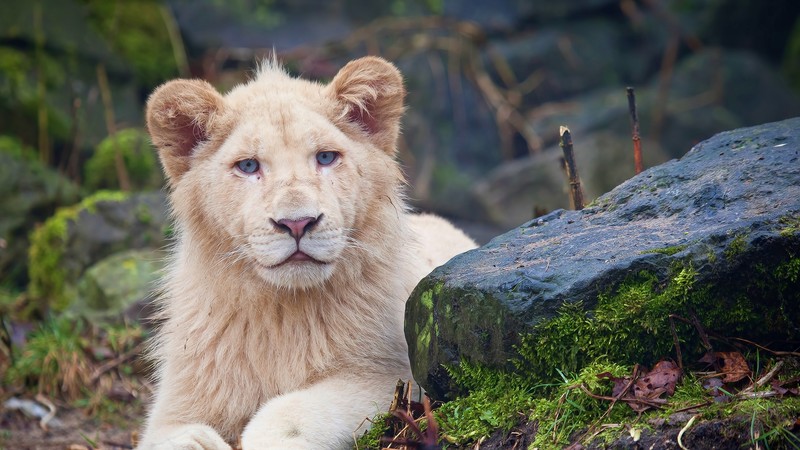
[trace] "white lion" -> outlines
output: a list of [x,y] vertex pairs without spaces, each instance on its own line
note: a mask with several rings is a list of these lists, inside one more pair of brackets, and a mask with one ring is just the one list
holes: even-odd
[[227,449],[241,438],[244,449],[334,449],[351,447],[354,432],[365,419],[387,409],[398,379],[411,379],[403,326],[405,300],[421,277],[456,254],[475,246],[463,233],[436,216],[408,214],[401,190],[405,181],[394,158],[405,92],[399,71],[381,58],[367,57],[348,63],[327,86],[290,77],[276,63],[265,63],[255,79],[222,96],[205,81],[176,79],[156,89],[147,103],[147,125],[168,177],[178,239],[161,298],[162,326],[152,347],[157,366],[157,391],[139,448]]

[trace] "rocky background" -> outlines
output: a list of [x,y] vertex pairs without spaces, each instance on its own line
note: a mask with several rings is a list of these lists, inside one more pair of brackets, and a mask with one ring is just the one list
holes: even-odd
[[[385,56],[403,70],[409,95],[398,157],[406,169],[413,206],[451,217],[482,243],[510,229],[527,235],[570,220],[565,231],[588,216],[559,211],[570,207],[561,154],[557,144],[559,125],[570,127],[587,203],[598,198],[594,208],[633,214],[620,220],[680,215],[678,210],[630,209],[642,199],[622,195],[627,188],[599,197],[634,176],[630,122],[625,87],[635,87],[646,168],[683,156],[694,145],[722,131],[800,116],[800,2],[793,0],[576,0],[567,2],[440,0],[393,0],[384,2],[299,0],[7,0],[0,17],[0,400],[21,392],[41,392],[58,402],[80,402],[96,410],[111,393],[129,401],[146,397],[146,383],[132,384],[126,374],[147,374],[147,365],[131,363],[147,330],[146,305],[172,233],[162,191],[163,177],[143,125],[143,104],[157,84],[176,77],[201,77],[224,91],[248,78],[259,60],[275,54],[293,74],[325,81],[350,59],[369,54]],[[600,291],[566,272],[564,287],[521,275],[521,284],[491,287],[561,300],[576,288],[586,295]],[[655,234],[653,244],[636,247],[633,267],[669,264],[663,253],[639,254],[674,242],[686,257],[701,240]],[[729,183],[748,184],[750,179],[698,185],[684,200],[695,207],[706,200],[713,210],[732,198]],[[698,166],[688,163],[649,173],[661,180],[653,189],[709,176]],[[554,255],[527,255],[555,270],[573,264]],[[420,364],[457,361],[458,351]],[[496,241],[483,251],[490,254],[506,243]],[[769,191],[776,197],[792,195],[784,188]],[[446,385],[432,379],[433,389],[446,393]],[[731,173],[747,160],[729,160]],[[784,168],[798,167],[796,159],[782,162]],[[721,238],[728,245],[740,228]],[[656,182],[639,179],[644,187]]]

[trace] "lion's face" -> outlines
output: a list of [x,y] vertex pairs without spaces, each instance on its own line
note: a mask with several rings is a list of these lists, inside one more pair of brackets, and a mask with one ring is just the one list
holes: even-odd
[[[325,282],[340,264],[347,264],[348,249],[358,249],[359,229],[369,215],[371,207],[401,182],[393,155],[403,96],[402,82],[393,66],[375,58],[364,58],[345,67],[328,87],[290,78],[278,69],[265,69],[254,82],[238,87],[224,98],[203,82],[178,80],[157,89],[148,103],[148,126],[172,185],[172,202],[178,217],[209,233],[208,239],[217,242],[222,260],[241,262],[268,283],[281,288],[308,288]],[[189,104],[190,114],[180,110]]]
[[[268,282],[283,287],[305,287],[320,283],[331,275],[345,248],[352,243],[352,232],[359,212],[357,202],[362,195],[362,186],[371,182],[357,175],[358,167],[370,164],[370,149],[351,140],[324,117],[299,105],[280,105],[282,116],[275,118],[265,117],[240,123],[216,152],[190,172],[192,184],[205,194],[201,199],[203,212],[234,242],[236,257],[252,262],[253,269]],[[280,124],[281,117],[287,120]]]

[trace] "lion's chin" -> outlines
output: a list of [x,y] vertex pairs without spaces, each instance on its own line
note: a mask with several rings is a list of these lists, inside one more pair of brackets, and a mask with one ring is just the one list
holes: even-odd
[[268,266],[261,263],[257,263],[257,271],[260,277],[269,283],[279,288],[292,290],[297,289],[305,290],[323,285],[334,274],[334,264],[320,261],[302,252],[296,252],[284,261],[276,265]]

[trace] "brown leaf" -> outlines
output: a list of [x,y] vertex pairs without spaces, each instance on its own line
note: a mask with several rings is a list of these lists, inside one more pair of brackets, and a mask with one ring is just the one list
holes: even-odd
[[634,396],[622,395],[624,391],[631,383],[632,376],[624,377],[616,377],[607,372],[596,375],[599,379],[607,379],[613,383],[612,392],[613,397],[622,397],[622,401],[626,402],[635,412],[642,412],[655,406],[653,400],[660,398],[664,394],[673,395],[677,382],[682,375],[682,371],[674,362],[663,360],[657,363],[651,371],[644,373],[635,368],[633,374],[640,373],[631,387]]
[[[723,375],[722,381],[726,383],[735,383],[751,375],[752,373],[746,361],[740,352],[735,351],[733,352],[707,352],[699,361],[715,366],[715,369],[719,370],[721,375]],[[722,360],[722,366],[718,365],[720,360]]]
[[641,397],[650,399],[659,398],[662,394],[673,395],[676,385],[682,374],[682,370],[672,361],[662,360],[657,363],[651,371],[645,374],[636,381],[633,388],[635,397]]
[[723,361],[722,373],[724,374],[723,378],[723,382],[728,383],[735,383],[751,375],[751,372],[747,363],[742,354],[738,352],[716,352],[717,354]]

